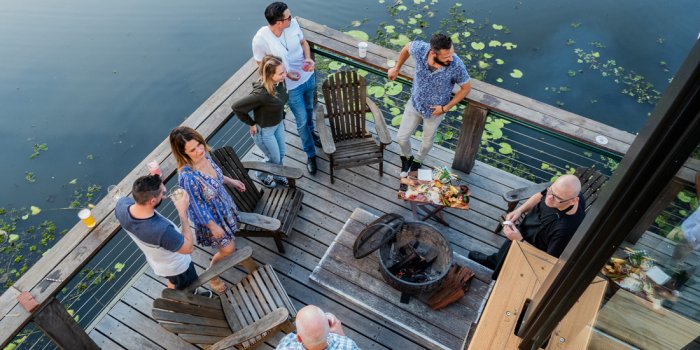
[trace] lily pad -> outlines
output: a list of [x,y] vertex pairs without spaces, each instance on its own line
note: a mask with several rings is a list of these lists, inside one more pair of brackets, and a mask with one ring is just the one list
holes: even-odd
[[491,152],[491,153],[495,151],[495,149],[493,147],[489,146],[487,147],[486,148],[487,152]]
[[495,61],[497,65],[501,65],[505,63],[504,62],[502,59],[496,59]]
[[475,20],[473,19],[467,19],[464,21],[468,24],[475,24]]
[[418,28],[414,28],[412,32],[417,35],[420,35],[422,33],[422,29]]
[[481,69],[485,69],[489,67],[490,66],[489,64],[485,62],[480,60],[479,62],[478,60],[478,67]]
[[677,197],[681,202],[688,203],[692,200],[692,195],[687,191],[682,191],[678,193]]
[[398,115],[398,116],[393,117],[391,121],[391,125],[397,127],[395,126],[400,126],[402,118],[402,115]]
[[498,47],[502,46],[502,43],[499,41],[495,40],[491,40],[488,45],[490,46],[488,47]]
[[406,11],[407,9],[407,7],[403,5],[401,5],[397,7],[397,10],[402,11]]
[[522,71],[521,71],[517,69],[513,69],[513,70],[510,74],[511,77],[518,79],[518,78],[522,78],[523,74]]
[[481,42],[473,42],[472,41],[471,46],[474,50],[483,50],[485,48],[485,44]]
[[371,122],[373,122],[374,121],[374,117],[372,113],[370,112],[366,112],[365,117],[365,119]]
[[499,83],[502,83],[503,81],[503,79],[499,77],[500,78],[498,78],[495,80]]
[[341,68],[343,66],[342,63],[336,62],[338,61],[333,61],[328,65],[329,69],[333,70],[337,70]]
[[390,114],[396,116],[401,114],[401,110],[399,108],[395,107],[391,107],[389,111],[390,111]]
[[121,272],[122,270],[125,266],[123,263],[117,263],[114,265],[114,269],[118,272]]
[[357,27],[361,26],[362,22],[358,20],[355,20],[351,22],[351,24],[353,27]]
[[450,37],[454,45],[455,44],[460,44],[459,33],[455,33],[450,36],[452,37]]
[[403,91],[403,86],[402,84],[397,82],[391,81],[392,82],[387,82],[384,86],[386,94],[392,96],[393,96],[397,95]]
[[414,18],[412,17],[408,19],[408,24],[415,25],[413,24],[417,24],[417,20]]
[[488,53],[484,53],[483,56],[484,58],[489,59],[493,57],[493,55]]
[[399,46],[403,46],[407,44],[410,40],[406,35],[402,34],[401,33],[397,39],[390,39],[390,42],[395,45]]
[[13,243],[20,239],[18,234],[10,234],[8,238],[8,243]]
[[363,77],[365,77],[368,73],[368,71],[362,69],[358,69],[357,72],[357,74]]
[[466,37],[470,37],[471,35],[472,34],[468,31],[466,31],[462,33],[462,37],[463,35],[466,39]]
[[599,58],[600,57],[600,53],[598,52],[592,52],[591,55],[592,56],[596,58]]
[[22,216],[21,219],[23,220],[27,220],[29,218],[29,214],[26,214]]
[[385,31],[388,33],[394,33],[395,26],[391,25],[388,25],[384,27]]
[[74,185],[77,183],[77,178],[73,179],[70,181],[69,180],[69,184]]
[[385,92],[385,91],[384,87],[380,86],[371,86],[367,88],[367,94],[370,95],[374,96],[376,98],[380,98],[384,96]]
[[510,42],[506,42],[501,45],[507,49],[507,50],[511,50],[518,47],[514,44]]
[[363,31],[357,30],[349,30],[351,31],[346,31],[345,34],[347,34],[353,37],[358,40],[363,41],[369,41],[369,37],[368,34]]
[[32,206],[30,207],[31,215],[38,215],[41,211],[40,207]]
[[502,30],[503,28],[503,26],[501,25],[496,24],[492,24],[492,28],[495,30]]
[[503,142],[499,144],[502,147],[497,151],[500,153],[506,155],[512,154],[513,152],[511,145],[507,143]]

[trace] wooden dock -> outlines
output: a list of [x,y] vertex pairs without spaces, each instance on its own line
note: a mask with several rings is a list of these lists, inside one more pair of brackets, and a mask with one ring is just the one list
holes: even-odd
[[[286,254],[279,254],[271,238],[240,238],[236,240],[238,247],[252,246],[255,261],[273,265],[282,283],[298,308],[308,304],[315,304],[338,316],[345,325],[346,331],[363,349],[403,348],[410,349],[422,348],[407,335],[398,333],[386,322],[361,310],[356,306],[311,281],[309,276],[354,210],[359,207],[376,214],[395,212],[410,218],[410,206],[396,196],[399,179],[398,175],[400,163],[397,144],[393,143],[385,153],[385,175],[379,178],[376,166],[366,166],[336,171],[336,183],[331,186],[327,158],[319,149],[318,172],[315,176],[306,175],[296,183],[305,193],[302,210],[295,224],[294,232],[284,243]],[[503,212],[506,205],[500,194],[512,188],[528,185],[527,181],[484,164],[478,163],[471,175],[460,174],[460,178],[468,183],[472,191],[472,209],[468,211],[445,209],[445,217],[451,227],[446,227],[434,221],[429,222],[441,230],[450,241],[455,252],[465,256],[473,249],[494,253],[505,239],[491,232],[497,223],[496,218]],[[147,267],[143,274],[134,279],[134,283],[110,309],[89,334],[101,346],[107,349],[157,349],[192,348],[151,319],[152,302],[164,287],[164,280],[154,275]],[[306,156],[301,147],[292,116],[286,119],[287,156],[284,164],[304,168]],[[426,162],[428,166],[449,165],[453,156],[451,151],[436,147]],[[208,264],[211,251],[197,247],[193,259],[201,272]],[[263,155],[256,147],[241,158],[257,161]],[[235,282],[243,275],[243,271],[232,271],[223,278],[229,282]],[[272,349],[284,334],[280,334],[267,344]],[[230,121],[226,128],[239,126],[238,121]]]
[[[399,163],[399,146],[394,142],[385,150],[384,177],[379,177],[376,165],[335,171],[335,184],[330,184],[328,159],[319,148],[318,173],[314,176],[305,176],[296,182],[304,192],[303,209],[295,223],[293,232],[283,243],[287,254],[279,254],[271,238],[236,239],[238,247],[251,246],[256,262],[272,265],[296,307],[313,304],[337,315],[345,325],[346,333],[364,349],[422,348],[412,336],[399,331],[384,319],[361,310],[358,306],[311,281],[309,277],[354,210],[358,207],[377,215],[391,212],[411,217],[410,205],[397,198]],[[15,297],[28,291],[41,306],[57,302],[55,296],[115,234],[123,234],[115,217],[111,198],[98,203],[93,213],[99,225],[90,230],[78,223],[36,264],[0,297],[0,338],[4,347],[28,323],[43,312],[24,310]],[[165,286],[163,278],[158,277],[146,266],[87,330],[90,338],[105,349],[191,349],[195,348],[161,327],[151,317],[152,304]],[[508,190],[530,185],[529,181],[477,161],[469,174],[457,173],[471,188],[471,211],[445,209],[445,218],[450,228],[431,221],[449,240],[455,253],[466,256],[472,249],[488,253],[496,251],[505,238],[492,232],[507,206],[501,195]],[[611,139],[606,150],[624,154],[634,136],[482,82],[475,81],[468,102],[515,116],[527,122],[565,134],[582,142],[593,143],[596,136],[602,134]],[[224,137],[241,128],[240,122],[231,119],[231,103],[250,92],[252,82],[257,79],[255,63],[250,59],[181,124],[196,129],[212,142],[214,149],[226,145],[228,140],[246,138],[245,133]],[[346,56],[383,71],[387,57],[396,58],[396,52],[370,43],[367,59],[355,58],[357,41],[337,31],[307,20],[299,19],[305,35],[315,47]],[[175,164],[166,138],[118,184],[119,190],[128,194],[134,179],[144,174],[145,163],[154,159],[160,161],[164,178],[171,178],[175,173]],[[305,168],[306,154],[301,150],[293,116],[285,119],[287,150],[285,165]],[[677,308],[685,310],[684,316],[696,322],[700,317],[700,288],[696,285],[685,290]],[[648,247],[659,261],[669,256],[673,244],[646,231],[638,242],[639,246]],[[690,182],[700,163],[694,160],[687,163],[663,198],[673,198],[679,187]],[[452,166],[455,152],[436,146],[424,163],[428,166]],[[197,247],[192,257],[200,272],[208,266],[213,251]],[[231,270],[221,277],[230,283],[238,281],[243,275],[242,270]],[[240,158],[247,160],[260,160],[263,153],[253,148]],[[277,334],[261,348],[273,348],[284,334]],[[401,71],[408,76],[414,70],[410,59]],[[177,219],[171,209],[164,208],[163,213]],[[485,284],[490,283],[483,275],[480,279]],[[417,149],[419,141],[414,140],[413,148]],[[696,252],[693,262],[700,258]]]

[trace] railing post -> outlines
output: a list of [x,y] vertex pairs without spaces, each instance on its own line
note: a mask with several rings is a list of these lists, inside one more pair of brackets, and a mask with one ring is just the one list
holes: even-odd
[[464,113],[458,142],[453,161],[452,168],[463,172],[470,173],[475,163],[475,159],[479,149],[488,111],[486,107],[470,102]]
[[53,298],[47,305],[34,316],[33,321],[60,349],[76,349],[99,350],[100,348],[76,322],[72,316],[67,312],[62,304]]

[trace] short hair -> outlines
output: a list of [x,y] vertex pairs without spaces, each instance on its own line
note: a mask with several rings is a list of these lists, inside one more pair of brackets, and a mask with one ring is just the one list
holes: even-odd
[[161,193],[161,189],[162,179],[159,175],[149,175],[140,177],[134,181],[132,188],[132,192],[134,200],[139,204],[142,205],[146,204],[150,199],[158,197]]
[[274,2],[266,7],[264,14],[266,19],[271,26],[280,21],[284,20],[284,13],[288,8],[287,4],[283,2]]
[[433,51],[437,53],[438,51],[447,49],[448,51],[452,46],[452,42],[451,38],[441,33],[437,33],[432,36],[430,43],[430,47]]
[[181,126],[172,130],[169,136],[170,146],[171,144],[171,150],[176,161],[178,169],[180,169],[186,165],[192,165],[192,161],[185,151],[185,144],[192,140],[196,140],[204,146],[207,153],[210,149],[202,135],[191,127]]

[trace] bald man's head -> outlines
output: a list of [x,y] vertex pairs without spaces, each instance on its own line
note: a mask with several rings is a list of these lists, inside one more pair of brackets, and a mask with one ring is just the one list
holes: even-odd
[[567,174],[561,176],[553,183],[548,191],[547,197],[545,201],[546,205],[552,208],[557,208],[562,210],[578,203],[578,198],[581,188],[580,180],[576,176]]
[[302,343],[306,349],[312,350],[317,349],[322,349],[325,347],[327,338],[329,334],[329,325],[328,320],[324,312],[319,307],[312,305],[307,305],[298,312],[296,317],[297,337],[298,341]]

